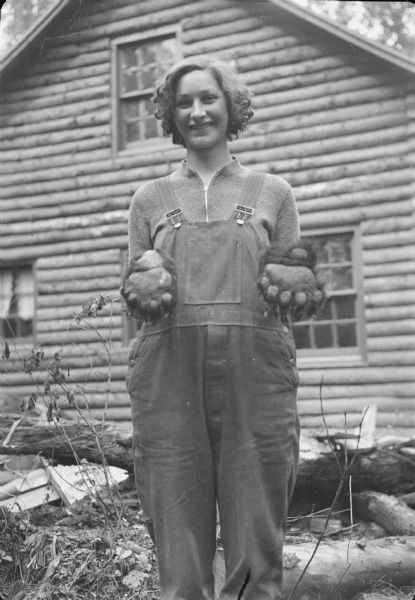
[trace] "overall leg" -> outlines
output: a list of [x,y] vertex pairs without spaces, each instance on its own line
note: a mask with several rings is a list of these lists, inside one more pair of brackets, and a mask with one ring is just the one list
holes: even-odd
[[144,512],[152,520],[159,568],[162,600],[210,600],[213,596],[213,581],[212,564],[215,551],[215,515],[216,507],[213,462],[206,427],[203,402],[203,370],[204,328],[183,327],[169,330],[142,338],[138,346],[135,364],[130,370],[129,382],[134,428],[134,456],[137,485]]
[[280,597],[282,582],[282,553],[288,505],[293,490],[298,456],[298,441],[299,433],[296,400],[297,377],[292,362],[292,352],[285,333],[245,327],[229,327],[229,341],[227,351],[227,396],[222,418],[222,429],[218,467],[218,497],[225,562],[225,583],[220,596],[221,600],[236,600],[244,588],[242,598],[248,600],[275,600]]

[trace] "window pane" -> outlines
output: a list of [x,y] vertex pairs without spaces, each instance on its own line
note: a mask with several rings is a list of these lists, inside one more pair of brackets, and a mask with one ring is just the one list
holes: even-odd
[[334,346],[334,342],[332,332],[332,328],[330,324],[324,325],[317,325],[317,323],[314,327],[314,331],[315,343],[317,348],[329,348]]
[[16,273],[16,284],[15,291],[17,298],[17,311],[18,315],[21,319],[30,320],[34,318],[34,283],[32,269],[31,267],[18,268],[20,269]]
[[3,330],[2,335],[7,339],[15,338],[17,335],[17,319],[11,318],[6,319],[2,320],[3,326]]
[[344,233],[340,234],[335,234],[332,236],[322,236],[317,239],[312,238],[308,238],[312,243],[317,255],[317,259],[318,263],[328,263],[351,262],[352,258],[351,251],[351,245],[352,235],[348,233]]
[[350,235],[344,235],[328,240],[326,243],[326,248],[329,260],[329,262],[350,262],[351,260]]
[[342,290],[349,289],[353,288],[353,275],[352,266],[345,267],[333,268],[331,272],[330,290]]
[[331,288],[330,280],[331,278],[331,272],[330,268],[319,268],[318,265],[316,269],[317,271],[318,279],[324,286],[326,290]]
[[9,311],[8,314],[9,316],[13,316],[18,314],[18,298],[15,290],[15,292],[10,303]]
[[316,317],[316,319],[321,321],[324,320],[331,320],[332,318],[332,304],[333,300],[331,299],[327,299],[322,308],[318,313]]
[[327,249],[327,239],[324,237],[322,237],[318,239],[311,239],[312,242],[316,252],[317,258],[318,263],[329,263],[329,257]]
[[125,124],[126,128],[126,138],[127,142],[131,142],[140,140],[140,122],[138,121],[130,121]]
[[142,89],[153,88],[154,84],[158,77],[157,78],[157,73],[155,68],[145,68],[140,71],[140,88]]
[[353,318],[355,317],[355,302],[354,297],[339,297],[332,301],[334,301],[336,305],[336,314],[338,319],[342,319]]
[[175,62],[176,58],[176,44],[174,38],[169,38],[162,40],[157,51],[157,55],[159,64],[171,64]]
[[357,345],[356,332],[356,322],[351,322],[353,323],[338,324],[337,328],[338,332],[338,339],[340,347],[353,347]]
[[145,139],[150,139],[158,136],[159,132],[158,133],[157,121],[153,114],[153,108],[152,103],[149,97],[142,102],[140,106],[141,116],[145,118],[143,120],[143,125],[144,135]]
[[34,311],[34,284],[32,267],[27,265],[0,270],[0,334],[6,338],[27,337],[32,334]]
[[133,67],[137,65],[137,58],[136,51],[135,47],[131,46],[124,46],[120,48],[121,64],[122,69],[130,67]]
[[137,80],[137,71],[130,72],[132,71],[127,71],[122,74],[122,82],[121,89],[122,93],[125,93],[137,91],[139,87]]
[[140,59],[141,64],[157,63],[158,51],[159,49],[160,51],[161,43],[157,45],[153,43],[142,44],[142,46],[140,49],[140,55],[141,61]]
[[153,115],[153,107],[152,102],[150,97],[144,99],[144,100],[140,102],[140,116],[146,118],[151,115]]
[[153,138],[159,135],[158,125],[156,120],[152,113],[152,104],[150,96],[139,101],[135,100],[131,101],[126,101],[124,104],[124,112],[125,116],[124,123],[125,137],[126,143],[133,143],[140,140]]
[[18,333],[19,337],[28,337],[32,335],[33,331],[33,321],[29,319],[20,319],[19,324],[19,329]]
[[170,38],[162,39],[156,42],[149,42],[142,44],[140,48],[141,54],[141,64],[157,63],[160,64],[172,64],[176,58],[176,45],[174,37]]
[[293,332],[296,344],[297,349],[302,349],[311,348],[310,329],[310,325],[295,325],[293,328]]
[[139,103],[135,100],[124,102],[124,135],[126,142],[132,142],[136,141],[140,139],[139,107]]
[[350,266],[326,268],[317,268],[318,278],[320,282],[324,285],[326,291],[330,291],[349,290],[353,288],[353,270],[351,265]]
[[139,102],[135,100],[133,100],[124,103],[124,108],[125,116],[127,120],[133,120],[138,119],[140,113],[139,108]]

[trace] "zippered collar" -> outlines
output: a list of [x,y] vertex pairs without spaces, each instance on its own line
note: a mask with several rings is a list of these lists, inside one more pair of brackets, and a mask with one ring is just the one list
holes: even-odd
[[[217,177],[222,176],[222,175],[226,177],[237,173],[243,169],[237,156],[232,155],[232,161],[219,169],[215,173],[211,180],[211,184]],[[188,178],[195,177],[200,177],[198,172],[194,170],[189,167],[186,159],[183,159],[181,167],[179,171],[181,175]]]

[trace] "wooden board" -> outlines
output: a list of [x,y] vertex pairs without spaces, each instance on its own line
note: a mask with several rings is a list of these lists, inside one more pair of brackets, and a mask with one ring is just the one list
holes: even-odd
[[54,501],[59,500],[60,496],[56,490],[49,484],[36,489],[25,492],[11,498],[0,501],[0,506],[6,508],[12,513],[26,511],[41,505]]
[[111,466],[103,467],[99,465],[84,463],[78,465],[59,465],[55,467],[48,467],[47,470],[49,474],[51,482],[61,498],[68,506],[88,495],[95,495],[98,490],[108,485],[111,487],[127,479],[129,475],[126,470]]

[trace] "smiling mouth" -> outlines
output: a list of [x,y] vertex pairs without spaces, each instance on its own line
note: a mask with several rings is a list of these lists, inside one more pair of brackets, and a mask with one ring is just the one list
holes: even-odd
[[198,131],[199,130],[204,130],[212,126],[212,123],[208,122],[208,123],[199,124],[195,125],[196,124],[190,125],[190,129]]

